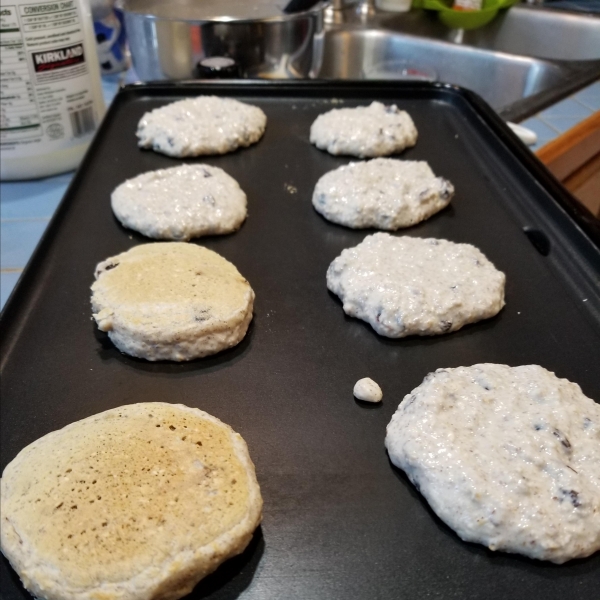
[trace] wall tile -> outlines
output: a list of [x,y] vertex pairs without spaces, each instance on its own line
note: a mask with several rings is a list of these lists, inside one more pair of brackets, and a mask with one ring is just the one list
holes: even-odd
[[8,269],[23,268],[27,263],[30,257],[38,243],[48,224],[49,220],[39,220],[23,221],[4,221],[0,223],[0,269],[4,270]]
[[13,289],[21,275],[21,271],[12,271],[10,272],[0,272],[0,310],[3,308],[6,301],[10,295]]
[[29,181],[2,183],[0,187],[0,219],[9,219],[49,218],[54,214],[55,210],[63,196],[65,191],[73,176],[73,172],[52,177]]
[[546,109],[538,115],[543,118],[550,117],[576,117],[582,120],[591,115],[593,111],[589,108],[576,101],[571,98],[568,98]]

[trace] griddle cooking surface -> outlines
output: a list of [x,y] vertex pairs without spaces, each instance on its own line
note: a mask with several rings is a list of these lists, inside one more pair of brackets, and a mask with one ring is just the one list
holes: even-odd
[[[5,310],[0,325],[2,337],[2,469],[25,446],[46,433],[103,410],[141,401],[166,401],[201,408],[228,423],[247,440],[264,497],[264,521],[247,550],[200,583],[190,598],[233,599],[369,599],[428,598],[553,599],[598,598],[600,555],[559,566],[492,551],[464,542],[438,519],[406,477],[389,463],[383,444],[385,428],[400,401],[434,369],[486,362],[539,365],[580,384],[587,396],[600,399],[598,289],[599,253],[547,191],[549,185],[534,164],[522,164],[517,142],[475,98],[459,90],[426,84],[366,84],[139,86],[120,92],[46,235]],[[255,315],[247,336],[237,347],[213,357],[182,364],[145,362],[120,354],[91,319],[89,288],[97,262],[149,240],[120,226],[111,213],[109,195],[120,182],[149,170],[177,165],[184,161],[137,149],[135,131],[143,112],[199,92],[233,96],[261,107],[269,117],[266,133],[257,145],[224,156],[185,160],[219,166],[236,179],[248,195],[249,218],[237,234],[196,240],[234,263],[256,291]],[[350,230],[327,222],[312,209],[311,194],[319,176],[356,158],[331,156],[309,145],[309,127],[318,114],[335,107],[365,105],[374,98],[410,111],[420,133],[417,145],[400,158],[427,160],[436,174],[450,179],[457,189],[452,205],[422,224],[396,234],[435,237],[477,245],[507,277],[506,308],[496,317],[445,336],[391,340],[380,337],[364,322],[344,316],[339,300],[326,290],[326,267],[343,249],[357,244],[373,231]],[[353,383],[369,375],[384,389],[382,405],[360,406],[352,397]],[[0,566],[3,599],[29,598],[5,559]],[[543,257],[523,232],[523,227],[539,228],[550,242],[550,254]]]

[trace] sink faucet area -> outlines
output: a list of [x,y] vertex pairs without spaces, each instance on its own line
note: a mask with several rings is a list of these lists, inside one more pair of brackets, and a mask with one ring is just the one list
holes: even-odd
[[[239,76],[251,78],[384,79],[420,79],[454,84],[474,90],[507,120],[522,120],[600,77],[600,13],[554,10],[553,5],[564,7],[566,0],[532,4],[507,0],[488,0],[482,11],[464,12],[450,10],[450,0],[317,0],[265,0],[256,6],[271,6],[267,17],[238,3],[226,2],[216,10],[215,4],[182,0],[165,3],[158,0],[122,0],[134,68],[141,80],[205,78],[204,62],[207,58],[226,57],[237,62]],[[383,11],[394,4],[410,10],[403,12]],[[292,5],[301,12],[289,12]],[[474,24],[473,17],[485,19]]]
[[439,21],[436,12],[415,8],[401,14],[376,10],[371,2],[348,3],[337,1],[330,6],[324,38],[322,64],[316,77],[336,79],[423,79],[460,85],[478,93],[507,120],[522,120],[600,77],[600,15],[555,10],[544,5],[520,4],[501,11],[492,22],[478,29],[451,29]]

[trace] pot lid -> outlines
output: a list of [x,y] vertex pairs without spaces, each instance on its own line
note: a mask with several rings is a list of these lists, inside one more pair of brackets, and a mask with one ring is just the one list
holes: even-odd
[[120,4],[124,11],[132,13],[173,20],[208,21],[218,21],[222,22],[241,21],[281,20],[291,17],[299,13],[322,9],[329,2],[321,0],[253,0],[249,1],[239,0],[121,0]]

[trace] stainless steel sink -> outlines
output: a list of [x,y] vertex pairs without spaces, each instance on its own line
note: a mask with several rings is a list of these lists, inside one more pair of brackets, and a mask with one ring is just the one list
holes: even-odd
[[438,21],[435,13],[419,10],[397,15],[382,12],[375,15],[371,23],[377,22],[383,28],[403,33],[442,40],[458,44],[513,54],[563,61],[575,61],[600,60],[600,17],[592,15],[554,10],[540,7],[514,6],[510,10],[500,11],[499,15],[489,24],[481,28],[467,31],[450,29]]
[[506,118],[517,120],[535,112],[600,76],[600,18],[544,9],[517,6],[502,14],[490,24],[480,29],[469,31],[447,29],[430,11],[414,10],[401,14],[378,12],[366,18],[357,16],[357,11],[346,9],[336,25],[330,25],[324,36],[322,65],[318,76],[322,78],[361,79],[395,79],[416,78],[447,82],[468,88],[478,93]]
[[530,8],[516,6],[508,11],[504,11],[491,23],[483,28],[464,32],[462,39],[463,44],[517,54],[564,61],[600,60],[600,17],[554,10]]
[[560,84],[563,79],[563,70],[558,66],[543,60],[516,56],[453,44],[446,42],[379,30],[354,29],[328,32],[325,37],[323,61],[318,77],[336,79],[426,79],[461,85],[477,92],[495,108],[500,109],[515,101]]

